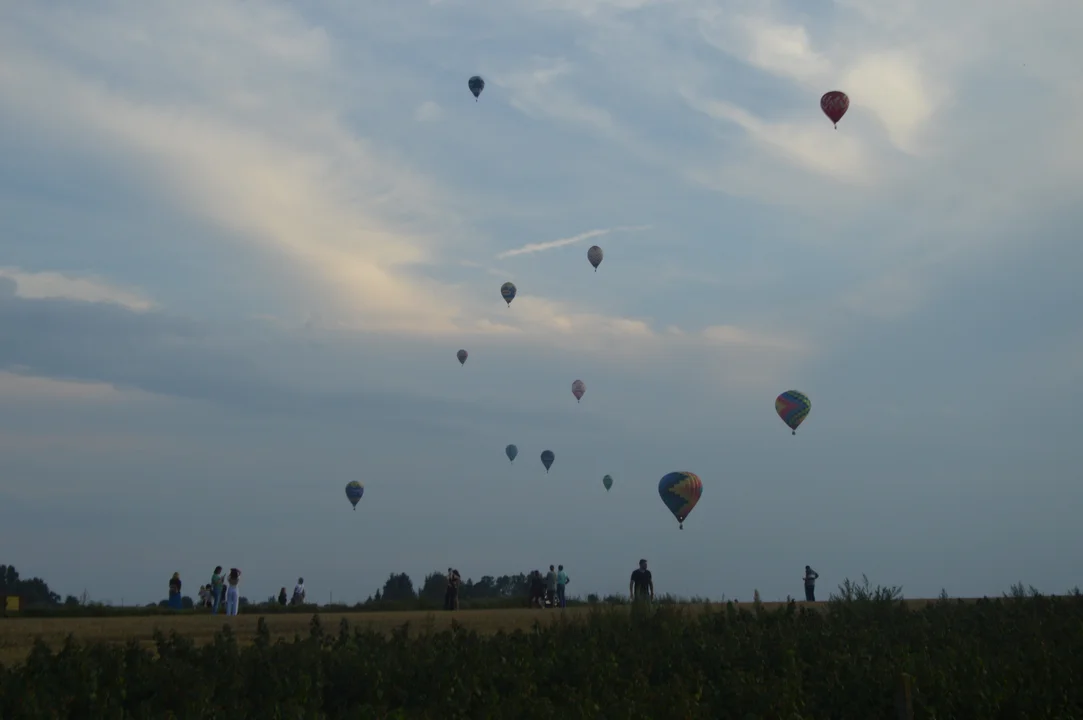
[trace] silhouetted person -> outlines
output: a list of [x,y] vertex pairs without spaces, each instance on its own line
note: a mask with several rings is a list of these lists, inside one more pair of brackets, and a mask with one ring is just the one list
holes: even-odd
[[452,569],[452,584],[451,607],[452,610],[458,610],[460,606],[459,595],[459,590],[462,582],[460,572],[456,569]]
[[533,570],[530,576],[531,600],[529,605],[544,608],[544,603],[545,583],[539,570]]
[[559,607],[564,608],[566,607],[566,586],[570,580],[564,570],[564,565],[558,565],[557,582],[557,590]]
[[175,572],[170,579],[168,585],[169,589],[168,602],[168,607],[175,609],[182,609],[182,604],[181,593],[182,583],[178,573]]
[[444,605],[445,610],[453,610],[453,570],[450,566],[447,570],[446,579],[447,584],[445,592]]
[[653,601],[654,593],[653,581],[651,572],[647,568],[647,561],[644,559],[640,559],[638,568],[632,572],[629,587],[630,595],[633,601],[648,602]]
[[805,574],[803,579],[806,599],[807,602],[815,602],[815,581],[819,576],[809,565],[805,565]]
[[287,595],[286,588],[282,587],[278,596],[278,601],[281,606],[287,606]]

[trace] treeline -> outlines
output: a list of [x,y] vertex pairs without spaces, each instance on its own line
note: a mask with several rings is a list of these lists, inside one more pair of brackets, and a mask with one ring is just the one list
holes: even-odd
[[[181,612],[207,612],[202,608],[197,608],[191,595],[182,596],[182,611],[168,608],[168,601],[163,599],[156,603],[122,607],[94,601],[85,593],[80,596],[69,595],[62,600],[42,579],[20,580],[15,567],[0,565],[4,580],[0,595],[10,594],[22,596],[22,616],[80,616],[174,614]],[[353,604],[319,604],[320,610],[331,612],[360,611],[437,610],[442,608],[447,585],[447,573],[435,571],[426,575],[419,588],[407,573],[391,573],[381,587],[363,601]],[[530,588],[528,572],[495,576],[486,574],[478,579],[467,578],[459,586],[460,609],[495,609],[527,606]],[[260,611],[266,613],[297,612],[311,612],[317,603],[311,603],[301,607],[280,605],[274,595],[256,604],[243,595],[238,601],[242,612]],[[599,596],[591,593],[585,597],[569,596],[567,602],[569,606],[600,603],[621,604],[627,600],[623,595]]]
[[899,717],[1066,719],[1083,717],[1083,596],[1035,597],[972,601],[942,600],[915,610],[878,589],[857,600],[833,599],[824,613],[790,603],[775,611],[728,606],[697,612],[679,608],[597,610],[579,619],[537,624],[533,631],[484,635],[458,627],[442,632],[411,632],[408,625],[388,636],[341,622],[336,631],[313,616],[308,637],[271,642],[270,620],[261,619],[254,644],[242,648],[226,624],[212,642],[198,648],[186,636],[158,634],[155,648],[69,641],[56,653],[39,641],[24,664],[0,670],[0,717],[125,717],[532,718],[600,717],[719,720],[753,718],[876,718]]

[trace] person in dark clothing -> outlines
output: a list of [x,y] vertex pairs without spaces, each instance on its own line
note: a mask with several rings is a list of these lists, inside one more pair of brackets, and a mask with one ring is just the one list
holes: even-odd
[[281,606],[286,606],[288,601],[286,589],[285,587],[282,587],[278,597],[278,601]]
[[647,561],[644,559],[640,559],[638,568],[632,572],[629,587],[630,595],[633,601],[642,601],[649,602],[653,601],[654,593],[653,581],[651,572],[647,568]]
[[531,607],[543,608],[544,604],[545,584],[540,572],[536,570],[531,573],[530,580],[530,588],[531,594],[530,603]]
[[175,572],[170,579],[168,585],[169,592],[168,599],[168,607],[175,609],[182,609],[182,600],[181,596],[182,582],[178,573]]
[[453,597],[453,569],[449,567],[447,570],[446,579],[446,588],[444,602],[444,610],[451,610],[453,605],[452,595]]
[[815,582],[819,575],[808,565],[805,566],[805,574],[803,579],[806,599],[807,602],[815,602]]
[[459,590],[462,583],[461,576],[457,569],[452,569],[451,596],[451,610],[457,610],[460,608],[459,599]]

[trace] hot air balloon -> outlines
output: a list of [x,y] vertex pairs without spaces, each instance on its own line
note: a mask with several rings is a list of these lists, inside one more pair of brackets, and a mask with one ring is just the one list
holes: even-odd
[[821,108],[824,113],[833,123],[837,130],[837,124],[847,112],[849,105],[849,99],[845,92],[839,91],[829,91],[822,96],[820,102]]
[[515,444],[510,444],[506,446],[505,451],[509,461],[513,462],[519,452]]
[[683,529],[683,520],[687,518],[700,499],[702,492],[702,482],[696,474],[684,471],[667,473],[659,482],[658,491],[663,502],[679,522],[680,529]]
[[464,349],[460,349],[457,353],[457,358],[462,366],[468,358],[468,352]]
[[350,481],[346,486],[345,491],[348,499],[353,506],[354,511],[356,511],[356,506],[361,499],[364,493],[364,487],[360,482],[356,481]]
[[604,258],[604,254],[602,250],[599,246],[595,245],[589,248],[587,252],[587,259],[594,268],[596,273],[598,267]]
[[811,409],[810,399],[804,394],[795,390],[788,390],[779,395],[776,399],[775,406],[776,412],[779,416],[792,430],[792,434],[796,435],[796,430],[808,415]]
[[585,384],[582,380],[576,379],[572,384],[572,393],[576,398],[578,403],[583,395],[584,395],[586,390]]
[[485,83],[483,79],[479,76],[472,76],[468,81],[468,86],[471,92],[477,100],[484,89]]
[[505,282],[500,289],[501,295],[510,308],[510,304],[514,299],[517,292],[516,286],[510,282]]
[[613,484],[613,478],[608,474],[603,477],[602,482],[607,492],[610,490]]
[[547,474],[555,459],[555,454],[550,450],[546,450],[541,453],[541,460],[543,464],[546,469]]

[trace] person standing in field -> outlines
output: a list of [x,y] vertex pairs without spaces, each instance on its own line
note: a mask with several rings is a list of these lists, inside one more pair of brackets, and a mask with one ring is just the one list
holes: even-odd
[[179,573],[175,572],[169,581],[168,588],[169,586],[168,606],[173,609],[182,609],[181,591],[182,583],[179,577]]
[[208,606],[210,595],[208,586],[201,586],[198,593],[198,607],[206,607]]
[[238,583],[239,583],[241,572],[238,568],[231,568],[230,572],[227,578],[227,589],[226,593],[227,607],[227,615],[234,616],[238,615],[239,597]]
[[653,601],[654,595],[653,581],[651,572],[647,568],[647,561],[644,559],[640,559],[638,568],[632,572],[629,587],[631,599],[635,602],[644,602],[649,603]]
[[805,565],[805,574],[803,579],[806,599],[807,602],[815,602],[815,582],[819,576],[809,565]]
[[216,566],[213,573],[210,586],[212,603],[212,614],[217,614],[222,603],[224,594],[224,587],[222,574],[223,568],[220,566]]
[[451,610],[453,607],[453,570],[450,566],[447,570],[446,579],[447,584],[445,593],[444,604],[444,610]]
[[564,571],[564,565],[559,565],[556,579],[557,585],[557,592],[559,607],[564,608],[566,607],[566,586],[569,581],[568,575]]
[[552,607],[556,606],[557,580],[557,574],[554,565],[550,565],[549,570],[546,576],[546,602],[547,606]]
[[539,570],[533,570],[530,575],[530,607],[544,608],[544,596],[545,588],[544,581]]
[[452,569],[452,587],[451,610],[460,610],[460,605],[459,591],[462,582],[460,572],[456,569]]
[[303,578],[299,578],[293,592],[291,604],[296,605],[303,605],[305,601],[305,595],[306,595]]
[[288,601],[286,588],[282,587],[278,596],[278,602],[281,606],[285,607]]

